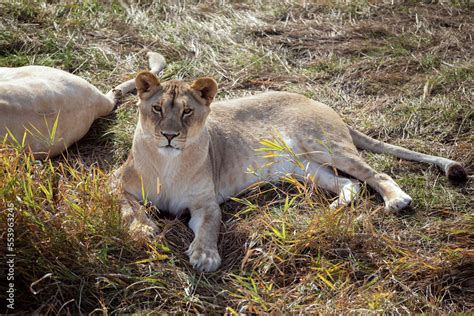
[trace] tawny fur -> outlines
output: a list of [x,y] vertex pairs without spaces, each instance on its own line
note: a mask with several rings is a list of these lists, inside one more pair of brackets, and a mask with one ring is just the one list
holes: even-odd
[[[231,100],[211,103],[217,91],[217,85],[213,79],[201,78],[189,85],[177,80],[161,83],[149,73],[140,73],[136,80],[139,93],[139,118],[129,159],[115,174],[121,185],[124,195],[124,203],[130,199],[140,201],[145,198],[161,209],[177,215],[186,210],[192,215],[189,224],[196,237],[188,249],[191,264],[199,271],[214,271],[219,267],[221,259],[217,250],[217,243],[221,214],[219,204],[240,193],[251,184],[261,180],[278,181],[281,176],[289,173],[304,177],[310,175],[319,186],[340,195],[330,207],[339,207],[347,204],[357,197],[359,190],[358,181],[336,175],[333,170],[338,169],[360,181],[364,181],[383,196],[387,210],[399,211],[410,206],[411,198],[388,175],[377,172],[361,159],[356,146],[378,152],[387,152],[403,158],[434,163],[447,171],[453,165],[464,169],[457,163],[448,159],[420,154],[403,148],[379,142],[347,126],[338,115],[328,106],[300,95],[286,92],[272,92]],[[302,162],[303,169],[281,157],[272,157],[270,166],[261,168],[269,162],[256,148],[262,147],[260,140],[274,137],[287,144]],[[141,213],[134,215],[130,207],[126,207],[124,214],[128,223],[134,222],[136,227],[143,227],[146,233],[156,232],[156,225]],[[258,172],[246,172],[250,166]]]

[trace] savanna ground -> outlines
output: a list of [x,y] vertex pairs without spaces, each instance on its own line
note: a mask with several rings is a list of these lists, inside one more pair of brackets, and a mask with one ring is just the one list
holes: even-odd
[[[472,177],[465,187],[453,187],[436,167],[368,153],[361,153],[375,168],[391,175],[414,199],[414,213],[399,215],[384,212],[381,198],[367,188],[357,204],[332,211],[327,207],[334,196],[288,178],[276,186],[268,184],[253,189],[223,206],[224,218],[219,247],[224,261],[220,271],[202,275],[192,270],[184,253],[193,237],[184,220],[155,216],[162,232],[154,242],[139,245],[121,228],[117,197],[109,194],[107,174],[125,160],[136,120],[135,96],[127,96],[115,114],[96,122],[87,137],[69,149],[68,156],[38,163],[19,149],[2,147],[0,159],[0,225],[4,252],[7,204],[15,209],[15,313],[82,313],[107,314],[127,312],[310,313],[435,313],[472,312],[474,307],[474,206]],[[434,2],[323,1],[312,3],[294,2],[188,1],[150,2],[52,1],[40,2],[3,0],[0,4],[0,66],[46,65],[60,68],[79,75],[105,91],[146,68],[146,48],[164,54],[169,64],[161,76],[162,80],[212,75],[220,84],[219,100],[272,89],[298,92],[331,105],[350,124],[376,138],[413,149],[454,159],[464,164],[471,175],[474,170],[473,158],[474,8],[470,1]],[[9,312],[3,299],[6,288],[6,269],[2,269],[0,312]]]

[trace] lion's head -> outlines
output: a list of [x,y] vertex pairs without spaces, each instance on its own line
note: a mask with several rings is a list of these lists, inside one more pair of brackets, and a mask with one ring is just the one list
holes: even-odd
[[210,111],[210,104],[214,98],[217,92],[217,84],[215,80],[211,78],[200,78],[189,84],[180,80],[173,80],[161,83],[155,75],[146,71],[138,74],[135,80],[139,98],[138,104],[139,108],[140,116],[139,120],[144,134],[154,140],[159,148],[161,154],[174,156],[179,155],[184,148],[198,139],[204,129],[206,119]]

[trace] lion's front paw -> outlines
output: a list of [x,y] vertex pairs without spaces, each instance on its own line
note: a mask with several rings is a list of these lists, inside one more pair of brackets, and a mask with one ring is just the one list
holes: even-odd
[[190,246],[186,253],[189,257],[191,265],[192,263],[193,268],[200,272],[212,272],[218,269],[221,263],[221,259],[217,249],[208,247],[204,247],[198,243],[192,242]]
[[135,220],[130,224],[129,228],[129,232],[131,236],[133,239],[142,240],[152,239],[158,234],[159,230],[155,223],[150,220],[146,221],[143,221]]

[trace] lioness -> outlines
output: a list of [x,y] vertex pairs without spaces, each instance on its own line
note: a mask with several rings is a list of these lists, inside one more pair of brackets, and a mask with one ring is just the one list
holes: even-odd
[[[386,209],[397,211],[407,208],[413,200],[387,175],[376,171],[361,159],[356,148],[366,149],[379,153],[389,153],[401,158],[435,164],[442,168],[452,181],[465,181],[468,177],[460,163],[447,159],[423,154],[375,140],[347,126],[331,107],[297,94],[285,92],[270,92],[211,104],[217,92],[217,82],[210,78],[200,78],[190,84],[176,80],[160,83],[156,76],[149,72],[141,72],[136,79],[138,94],[139,119],[137,124],[129,157],[125,164],[117,170],[115,177],[120,181],[125,198],[122,205],[123,219],[131,227],[152,234],[157,230],[155,224],[142,213],[132,207],[136,202],[145,199],[161,209],[177,215],[188,209],[191,216],[189,226],[196,235],[187,252],[193,267],[199,271],[215,271],[220,265],[221,261],[217,248],[217,243],[221,217],[220,204],[262,178],[276,182],[282,174],[290,173],[305,177],[311,175],[318,186],[340,195],[331,207],[339,207],[349,203],[357,196],[359,189],[358,181],[335,174],[333,167],[369,185],[383,197]],[[260,170],[258,174],[246,172],[249,166],[255,169],[270,162],[256,151],[262,138],[268,138],[277,130],[284,141],[307,167],[301,168],[275,156],[271,165]]]
[[[86,134],[95,119],[110,114],[115,107],[117,99],[135,88],[135,82],[133,78],[104,94],[85,80],[73,74],[54,68],[42,66],[25,66],[17,68],[0,67],[0,142],[5,136],[10,143],[23,144],[27,149],[31,150],[37,159],[41,159],[57,155]],[[162,54],[148,52],[151,71],[158,74],[167,64]]]

